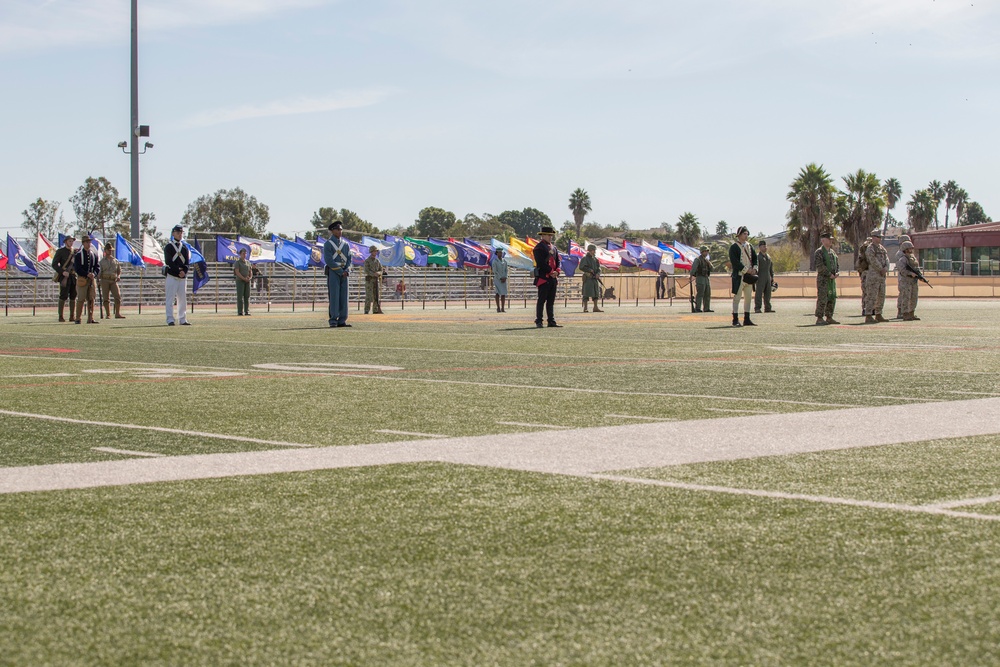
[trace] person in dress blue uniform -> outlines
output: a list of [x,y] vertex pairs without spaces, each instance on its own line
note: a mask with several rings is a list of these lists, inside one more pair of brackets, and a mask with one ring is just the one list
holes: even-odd
[[329,224],[329,230],[333,236],[324,243],[323,254],[326,269],[329,304],[329,317],[328,321],[331,328],[353,326],[347,323],[348,313],[348,279],[351,262],[351,250],[349,244],[342,238],[342,224],[339,220]]

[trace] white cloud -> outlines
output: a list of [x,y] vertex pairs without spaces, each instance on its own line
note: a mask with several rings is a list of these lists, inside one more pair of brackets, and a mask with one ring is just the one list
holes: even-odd
[[[130,4],[124,0],[4,0],[0,5],[0,52],[38,51],[69,46],[127,40],[130,29]],[[225,24],[257,20],[283,12],[331,4],[337,0],[144,0],[139,5],[139,35],[151,34],[188,27]]]
[[203,127],[250,119],[327,112],[370,106],[379,103],[393,92],[387,89],[371,89],[362,91],[342,92],[322,97],[303,97],[273,101],[261,104],[250,104],[209,110],[198,113],[181,122],[183,127]]

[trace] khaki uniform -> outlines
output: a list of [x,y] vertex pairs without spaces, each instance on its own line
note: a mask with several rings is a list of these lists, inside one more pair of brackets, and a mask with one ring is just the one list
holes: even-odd
[[863,288],[863,295],[864,315],[881,315],[883,310],[885,298],[886,275],[889,264],[888,254],[883,245],[873,243],[865,250],[869,265],[869,269],[865,272]]
[[102,295],[102,305],[106,318],[111,318],[110,300],[114,296],[114,312],[115,318],[123,318],[120,312],[121,306],[121,295],[119,282],[121,271],[121,264],[117,259],[105,255],[99,262],[100,271],[99,276]]
[[912,316],[917,305],[918,295],[918,280],[912,268],[916,268],[916,259],[904,255],[897,260],[897,281],[899,293],[897,300],[897,306],[901,317]]
[[[859,270],[859,277],[861,285],[862,313],[864,315],[865,313],[864,306],[866,290],[865,283],[865,275],[866,271]],[[867,249],[871,246],[871,241],[866,241],[858,248],[859,258],[864,257],[867,262]]]
[[696,285],[695,308],[695,312],[706,312],[710,310],[711,294],[711,281],[710,277],[714,267],[709,259],[699,255],[692,264],[691,275],[695,277]]
[[381,313],[380,300],[380,283],[383,270],[383,266],[376,255],[371,255],[364,261],[363,268],[365,280],[365,314],[369,313],[369,310],[373,308],[375,313]]
[[815,318],[832,318],[835,309],[837,297],[834,275],[839,273],[839,260],[836,253],[821,246],[814,253],[814,262],[817,273],[817,301],[815,311]]

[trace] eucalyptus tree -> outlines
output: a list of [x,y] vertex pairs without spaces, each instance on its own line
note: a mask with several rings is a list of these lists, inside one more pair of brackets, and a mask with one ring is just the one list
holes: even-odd
[[924,189],[914,193],[907,205],[907,220],[910,227],[916,232],[926,231],[934,220],[937,209],[937,203],[930,189]]
[[800,170],[799,174],[791,184],[786,198],[791,204],[787,217],[788,223],[787,228],[792,239],[797,240],[810,259],[810,270],[814,270],[814,250],[819,244],[819,236],[822,230],[829,225],[836,206],[835,198],[836,190],[830,176],[821,165],[810,163]]
[[883,226],[883,235],[887,230],[890,217],[890,212],[895,206],[902,196],[902,190],[900,182],[895,178],[887,178],[883,184],[883,194],[886,205],[886,214]]
[[949,211],[954,205],[954,197],[959,187],[955,180],[949,180],[943,187],[944,191],[945,212],[945,228],[949,228]]
[[938,180],[933,180],[928,185],[927,190],[930,194],[934,202],[934,225],[936,229],[939,225],[938,216],[938,210],[940,202],[944,199],[945,193],[944,187]]
[[570,194],[569,207],[573,215],[574,221],[576,227],[577,237],[580,237],[585,216],[592,210],[591,200],[588,193],[580,187]]

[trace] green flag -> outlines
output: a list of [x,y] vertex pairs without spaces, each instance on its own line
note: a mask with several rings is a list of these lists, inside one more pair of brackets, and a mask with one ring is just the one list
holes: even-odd
[[406,242],[424,247],[428,250],[428,254],[427,263],[443,266],[447,268],[449,265],[449,255],[447,247],[421,240],[415,239],[408,237],[404,237]]

